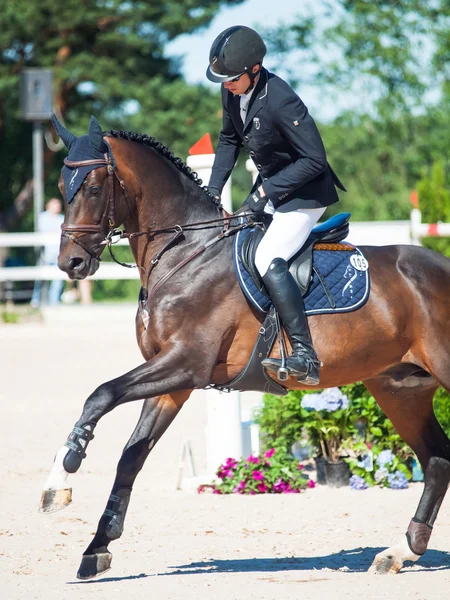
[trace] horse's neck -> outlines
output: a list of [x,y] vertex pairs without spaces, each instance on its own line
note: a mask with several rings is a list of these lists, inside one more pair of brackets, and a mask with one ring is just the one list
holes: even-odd
[[[127,233],[135,233],[172,228],[176,225],[181,225],[217,219],[222,216],[216,205],[205,195],[196,182],[191,180],[163,158],[158,157],[161,164],[154,164],[154,155],[152,165],[145,165],[141,174],[137,173],[140,183],[141,193],[134,196],[134,205],[124,223]],[[143,265],[162,249],[174,234],[169,232],[149,238],[145,236],[137,236],[131,246],[134,256],[137,263]],[[186,235],[187,243],[199,243],[212,237],[214,230],[200,230]]]

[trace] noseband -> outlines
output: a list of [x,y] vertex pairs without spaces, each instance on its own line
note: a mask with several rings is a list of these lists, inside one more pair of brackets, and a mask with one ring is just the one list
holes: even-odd
[[104,158],[80,161],[71,161],[65,158],[63,163],[68,167],[75,168],[92,165],[106,166],[108,171],[109,192],[108,199],[103,215],[99,224],[81,224],[67,225],[63,223],[61,226],[62,232],[62,237],[66,237],[71,241],[82,247],[84,251],[97,260],[101,260],[93,251],[86,247],[74,233],[90,234],[103,234],[105,241],[108,235],[115,229],[115,208],[114,185],[114,174],[125,194],[125,188],[124,183],[114,169],[111,157],[109,153],[105,153]]

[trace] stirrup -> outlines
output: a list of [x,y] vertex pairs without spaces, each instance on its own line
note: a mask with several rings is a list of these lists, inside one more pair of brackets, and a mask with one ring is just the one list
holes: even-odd
[[280,381],[287,381],[289,378],[289,370],[285,367],[279,367],[277,371],[277,379]]

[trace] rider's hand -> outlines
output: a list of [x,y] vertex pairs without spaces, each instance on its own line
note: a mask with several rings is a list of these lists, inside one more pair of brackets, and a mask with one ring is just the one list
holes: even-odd
[[248,206],[253,212],[258,213],[262,213],[269,199],[267,196],[261,194],[260,188],[256,190],[248,196],[244,204]]

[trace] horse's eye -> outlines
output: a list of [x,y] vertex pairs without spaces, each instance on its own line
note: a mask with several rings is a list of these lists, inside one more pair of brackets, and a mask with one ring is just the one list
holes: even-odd
[[89,192],[91,196],[94,195],[98,195],[100,188],[97,186],[92,186],[89,188]]

